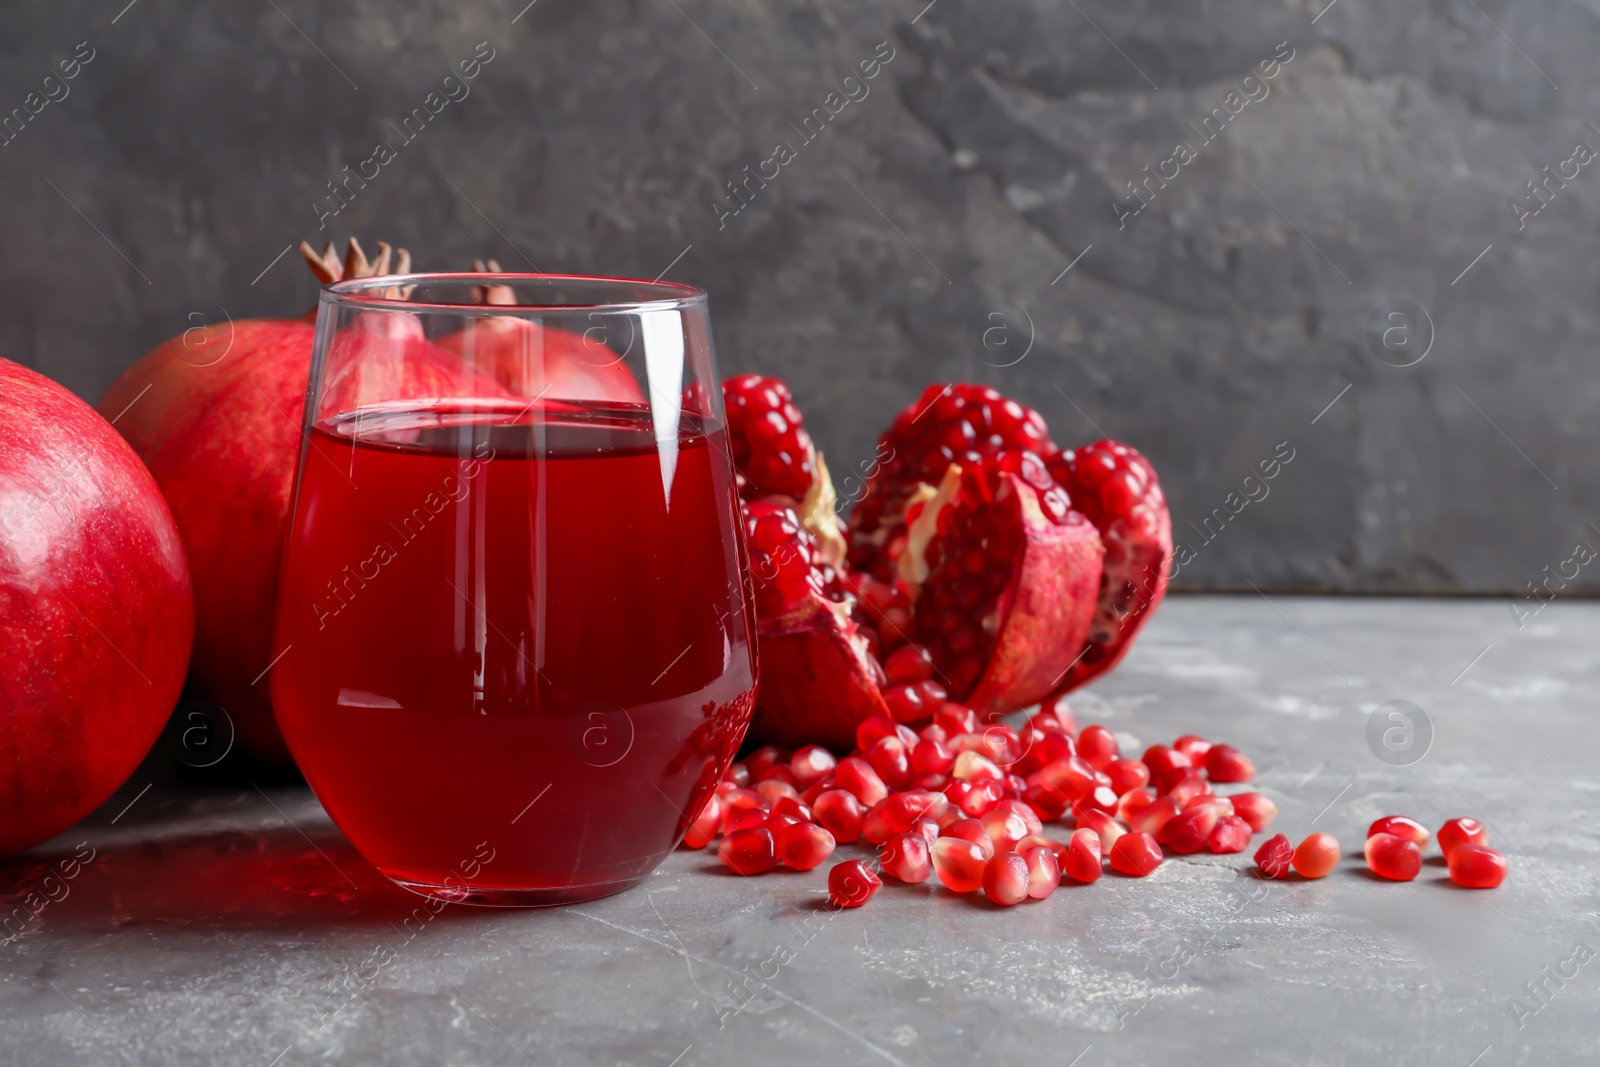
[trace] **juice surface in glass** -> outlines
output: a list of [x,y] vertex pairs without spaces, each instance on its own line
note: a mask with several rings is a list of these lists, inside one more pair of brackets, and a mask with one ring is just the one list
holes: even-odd
[[280,728],[316,795],[358,850],[388,877],[420,892],[483,903],[558,903],[612,893],[644,876],[677,843],[734,754],[751,711],[755,673],[749,618],[742,607],[737,510],[723,430],[686,413],[673,441],[660,442],[644,404],[524,404],[400,405],[341,417],[309,432],[281,583],[272,697]]

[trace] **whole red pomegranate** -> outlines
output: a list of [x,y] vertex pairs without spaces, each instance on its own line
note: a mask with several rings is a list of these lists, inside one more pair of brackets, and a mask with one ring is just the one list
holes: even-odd
[[0,856],[24,850],[66,829],[108,798],[136,767],[160,732],[181,690],[194,632],[194,609],[188,571],[178,530],[150,472],[107,422],[67,390],[32,371],[0,358]]

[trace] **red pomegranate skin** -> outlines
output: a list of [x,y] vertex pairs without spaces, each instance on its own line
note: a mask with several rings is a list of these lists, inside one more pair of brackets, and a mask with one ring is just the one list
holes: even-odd
[[32,371],[0,357],[0,856],[20,852],[67,829],[108,798],[124,782],[153,744],[180,694],[194,636],[194,605],[183,547],[174,520],[153,478],[115,429],[69,391]]
[[291,761],[272,714],[264,672],[270,661],[278,572],[287,527],[313,341],[313,325],[303,320],[255,319],[193,329],[158,346],[119,378],[96,405],[146,463],[172,510],[192,569],[196,629],[189,695],[218,703],[233,721],[237,749],[259,758],[285,763]]

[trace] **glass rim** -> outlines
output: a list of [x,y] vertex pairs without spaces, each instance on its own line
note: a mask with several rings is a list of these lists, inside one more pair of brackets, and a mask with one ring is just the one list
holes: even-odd
[[[319,302],[360,309],[476,315],[538,313],[634,312],[679,309],[703,306],[708,299],[704,289],[683,283],[610,276],[521,272],[421,272],[385,275],[332,282],[321,287]],[[595,283],[620,289],[658,291],[664,295],[656,299],[552,303],[463,304],[416,301],[385,295],[391,288],[439,283],[468,283],[473,286],[508,285],[563,282]]]

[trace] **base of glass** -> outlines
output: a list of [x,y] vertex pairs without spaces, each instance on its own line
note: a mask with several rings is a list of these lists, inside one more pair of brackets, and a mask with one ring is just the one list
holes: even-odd
[[436,884],[416,881],[380,870],[387,878],[404,889],[419,895],[455,903],[491,907],[549,907],[590,901],[619,893],[637,884],[644,876],[583,885],[555,887],[470,886],[457,882],[453,884]]

